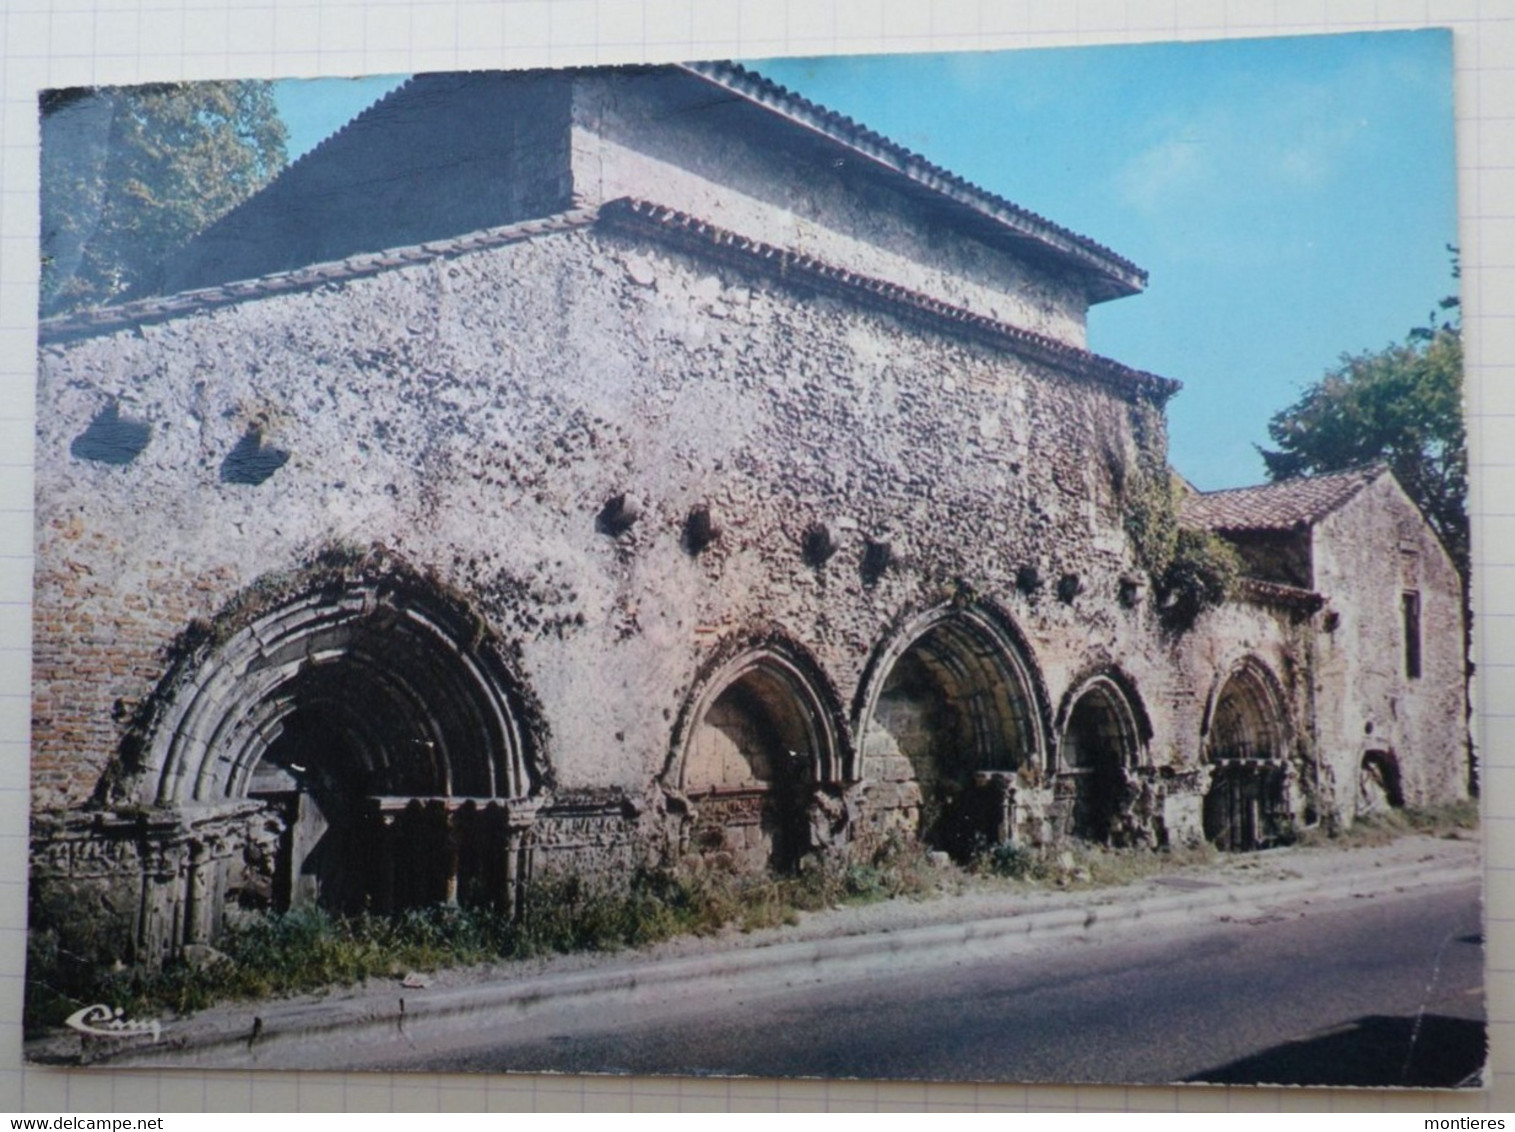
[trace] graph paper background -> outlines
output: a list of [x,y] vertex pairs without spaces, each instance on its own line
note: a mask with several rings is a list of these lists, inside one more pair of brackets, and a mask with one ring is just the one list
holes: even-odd
[[[1508,0],[489,0],[0,0],[0,622],[0,1110],[95,1112],[225,1110],[838,1109],[1515,1110],[1515,682],[1515,147],[1515,4]],[[1040,1087],[511,1076],[63,1071],[22,1068],[20,1035],[26,902],[30,578],[37,215],[36,92],[43,87],[229,77],[279,77],[777,55],[1003,48],[1351,31],[1447,25],[1455,30],[1457,136],[1473,490],[1478,735],[1485,783],[1491,1086],[1480,1093],[1444,1094],[1229,1088]]]

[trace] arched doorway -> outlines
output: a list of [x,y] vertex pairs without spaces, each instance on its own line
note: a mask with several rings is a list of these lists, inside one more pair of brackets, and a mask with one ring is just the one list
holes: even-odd
[[496,642],[478,619],[418,581],[407,578],[331,585],[284,603],[211,646],[165,690],[168,707],[149,748],[156,780],[155,806],[175,809],[191,821],[234,803],[263,803],[254,825],[268,835],[267,853],[244,852],[223,836],[199,849],[182,939],[213,936],[227,894],[253,906],[281,909],[310,904],[341,912],[380,911],[458,900],[466,894],[505,906],[514,877],[504,807],[533,792],[539,780],[537,748],[526,726],[522,699]]
[[1072,698],[1060,744],[1059,791],[1068,801],[1071,833],[1078,838],[1100,843],[1109,842],[1116,831],[1117,821],[1125,801],[1126,769],[1136,766],[1141,740],[1137,720],[1129,699],[1116,682],[1103,675],[1082,684]]
[[1039,766],[1044,748],[1042,718],[1031,669],[1015,633],[985,609],[947,607],[929,615],[875,660],[876,690],[869,705],[863,730],[864,777],[884,785],[902,784],[894,793],[896,807],[915,825],[924,844],[962,858],[1005,835],[1005,792],[987,788],[982,778],[993,771],[1008,775],[1027,765]]
[[689,838],[692,849],[705,854],[726,854],[738,868],[791,872],[810,848],[808,809],[815,785],[832,779],[839,771],[838,730],[812,665],[785,650],[769,647],[747,651],[721,667],[706,685],[693,710],[679,769],[679,789],[695,808]]
[[1250,850],[1274,844],[1286,833],[1292,818],[1289,799],[1288,735],[1283,695],[1272,675],[1261,663],[1250,659],[1235,667],[1221,684],[1208,714],[1205,746],[1212,779],[1204,801],[1205,837],[1224,850]]
[[1403,794],[1397,759],[1390,751],[1374,750],[1365,753],[1359,765],[1356,813],[1358,817],[1381,815],[1404,805]]

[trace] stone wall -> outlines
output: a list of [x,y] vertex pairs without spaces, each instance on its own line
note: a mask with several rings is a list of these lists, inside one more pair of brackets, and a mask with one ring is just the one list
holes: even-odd
[[[971,590],[991,594],[1035,638],[1036,662],[1054,688],[1095,656],[1154,655],[1141,614],[1111,601],[1127,563],[1114,484],[1133,457],[1129,402],[1105,389],[987,349],[608,235],[580,229],[285,297],[43,349],[39,470],[37,799],[44,806],[77,805],[96,791],[126,724],[167,668],[164,650],[194,619],[211,619],[242,590],[308,563],[329,548],[384,546],[472,603],[513,649],[551,727],[549,762],[565,783],[640,791],[668,758],[669,732],[711,648],[731,635],[775,630],[813,652],[844,703],[852,703],[873,649],[919,614]],[[109,408],[153,430],[142,453],[123,466],[69,456],[70,446]],[[289,457],[260,483],[238,482],[226,460],[246,446]],[[617,537],[596,530],[608,501],[624,495],[639,517]],[[704,507],[716,535],[700,553],[689,552],[685,526]],[[823,525],[835,551],[815,566],[802,553],[808,530]],[[1076,575],[1081,594],[1061,601],[1057,581]],[[1025,566],[1041,580],[1018,589]]]
[[[755,246],[677,215],[638,220],[608,204],[462,245],[107,330],[58,325],[41,347],[38,415],[34,802],[39,906],[55,917],[72,899],[137,909],[129,932],[149,959],[212,933],[229,902],[278,907],[276,855],[300,862],[305,841],[338,834],[345,849],[310,884],[341,908],[483,897],[508,907],[522,880],[545,868],[614,874],[697,851],[749,868],[792,868],[806,852],[836,852],[865,831],[903,830],[962,858],[991,841],[1037,844],[1069,837],[1154,847],[1222,835],[1238,848],[1273,842],[1343,805],[1341,766],[1317,759],[1319,614],[1307,591],[1258,585],[1181,633],[1163,617],[1126,531],[1126,494],[1141,468],[1164,467],[1163,382]],[[1453,659],[1427,637],[1424,687],[1444,686]],[[75,869],[96,843],[122,846],[114,870]],[[1439,797],[1445,769],[1403,780],[1414,797]],[[391,876],[399,859],[424,862],[425,892]],[[1315,549],[1316,561],[1362,569],[1344,553]],[[1446,581],[1423,552],[1425,594]]]
[[[1360,806],[1395,801],[1414,805],[1467,796],[1469,762],[1464,664],[1466,651],[1460,581],[1444,548],[1393,478],[1383,474],[1345,506],[1321,522],[1314,535],[1316,587],[1327,599],[1325,615],[1331,628],[1317,637],[1318,737],[1322,760],[1335,774],[1342,818],[1348,822]],[[1416,675],[1410,675],[1405,600],[1412,594],[1417,608],[1411,615],[1418,640]],[[1374,784],[1362,782],[1364,761],[1379,761],[1380,797]]]
[[[1277,793],[1276,799],[1251,799],[1272,815],[1254,814],[1259,828],[1243,832],[1241,844],[1221,842],[1225,848],[1248,848],[1250,843],[1280,843],[1335,811],[1339,804],[1329,771],[1317,758],[1315,685],[1313,659],[1318,627],[1317,603],[1309,601],[1309,592],[1243,586],[1236,600],[1205,614],[1186,636],[1183,647],[1176,655],[1172,702],[1188,720],[1198,719],[1196,752],[1175,754],[1166,764],[1176,770],[1194,768],[1202,772],[1201,791],[1210,805],[1219,801],[1228,781],[1238,785],[1244,801],[1254,788],[1264,794]],[[1215,841],[1220,835],[1214,814],[1199,815],[1207,837]]]

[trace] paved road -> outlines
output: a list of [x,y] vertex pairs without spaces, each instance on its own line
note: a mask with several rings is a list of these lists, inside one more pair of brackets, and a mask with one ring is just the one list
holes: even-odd
[[1240,921],[1071,941],[991,959],[946,952],[928,962],[816,969],[763,987],[741,986],[698,996],[666,995],[625,1008],[594,1006],[547,1020],[458,1037],[449,1051],[413,1052],[383,1067],[442,1071],[548,1071],[1154,1083],[1180,1080],[1352,1085],[1455,1085],[1483,1063],[1482,954],[1477,887],[1470,884],[1439,891],[1299,908]]

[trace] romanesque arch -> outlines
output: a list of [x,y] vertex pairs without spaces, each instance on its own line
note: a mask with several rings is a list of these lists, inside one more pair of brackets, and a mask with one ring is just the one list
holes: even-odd
[[1235,664],[1216,685],[1205,716],[1203,742],[1212,778],[1204,802],[1204,829],[1206,837],[1224,850],[1249,850],[1275,843],[1285,832],[1291,819],[1290,735],[1286,699],[1277,679],[1262,661],[1250,656]]
[[[1039,773],[1046,753],[1046,701],[1028,649],[1008,619],[986,605],[952,605],[936,608],[908,625],[877,651],[865,681],[859,728],[864,778],[870,782],[877,810],[894,810],[930,846],[964,857],[981,844],[1002,839],[1007,828],[1005,780],[1024,767]],[[998,776],[998,790],[989,781]]]
[[[471,898],[506,906],[513,899],[519,826],[544,778],[538,738],[503,649],[477,617],[415,577],[324,581],[234,625],[219,625],[157,693],[162,709],[145,747],[146,763],[138,777],[143,801],[202,832],[189,837],[187,895],[174,936],[183,943],[213,935],[227,899],[273,909],[312,903],[337,911],[384,910]],[[212,822],[215,814],[243,815],[241,825]]]
[[1056,765],[1057,791],[1068,807],[1069,827],[1074,836],[1097,842],[1110,841],[1126,803],[1128,773],[1139,764],[1142,748],[1152,732],[1140,702],[1129,682],[1114,671],[1100,673],[1078,683],[1064,701]]
[[845,742],[836,697],[818,667],[801,650],[778,637],[763,642],[728,646],[700,680],[683,715],[667,780],[691,805],[688,841],[697,852],[726,854],[740,867],[791,871],[811,848],[810,809],[817,786],[842,780],[845,770]]

